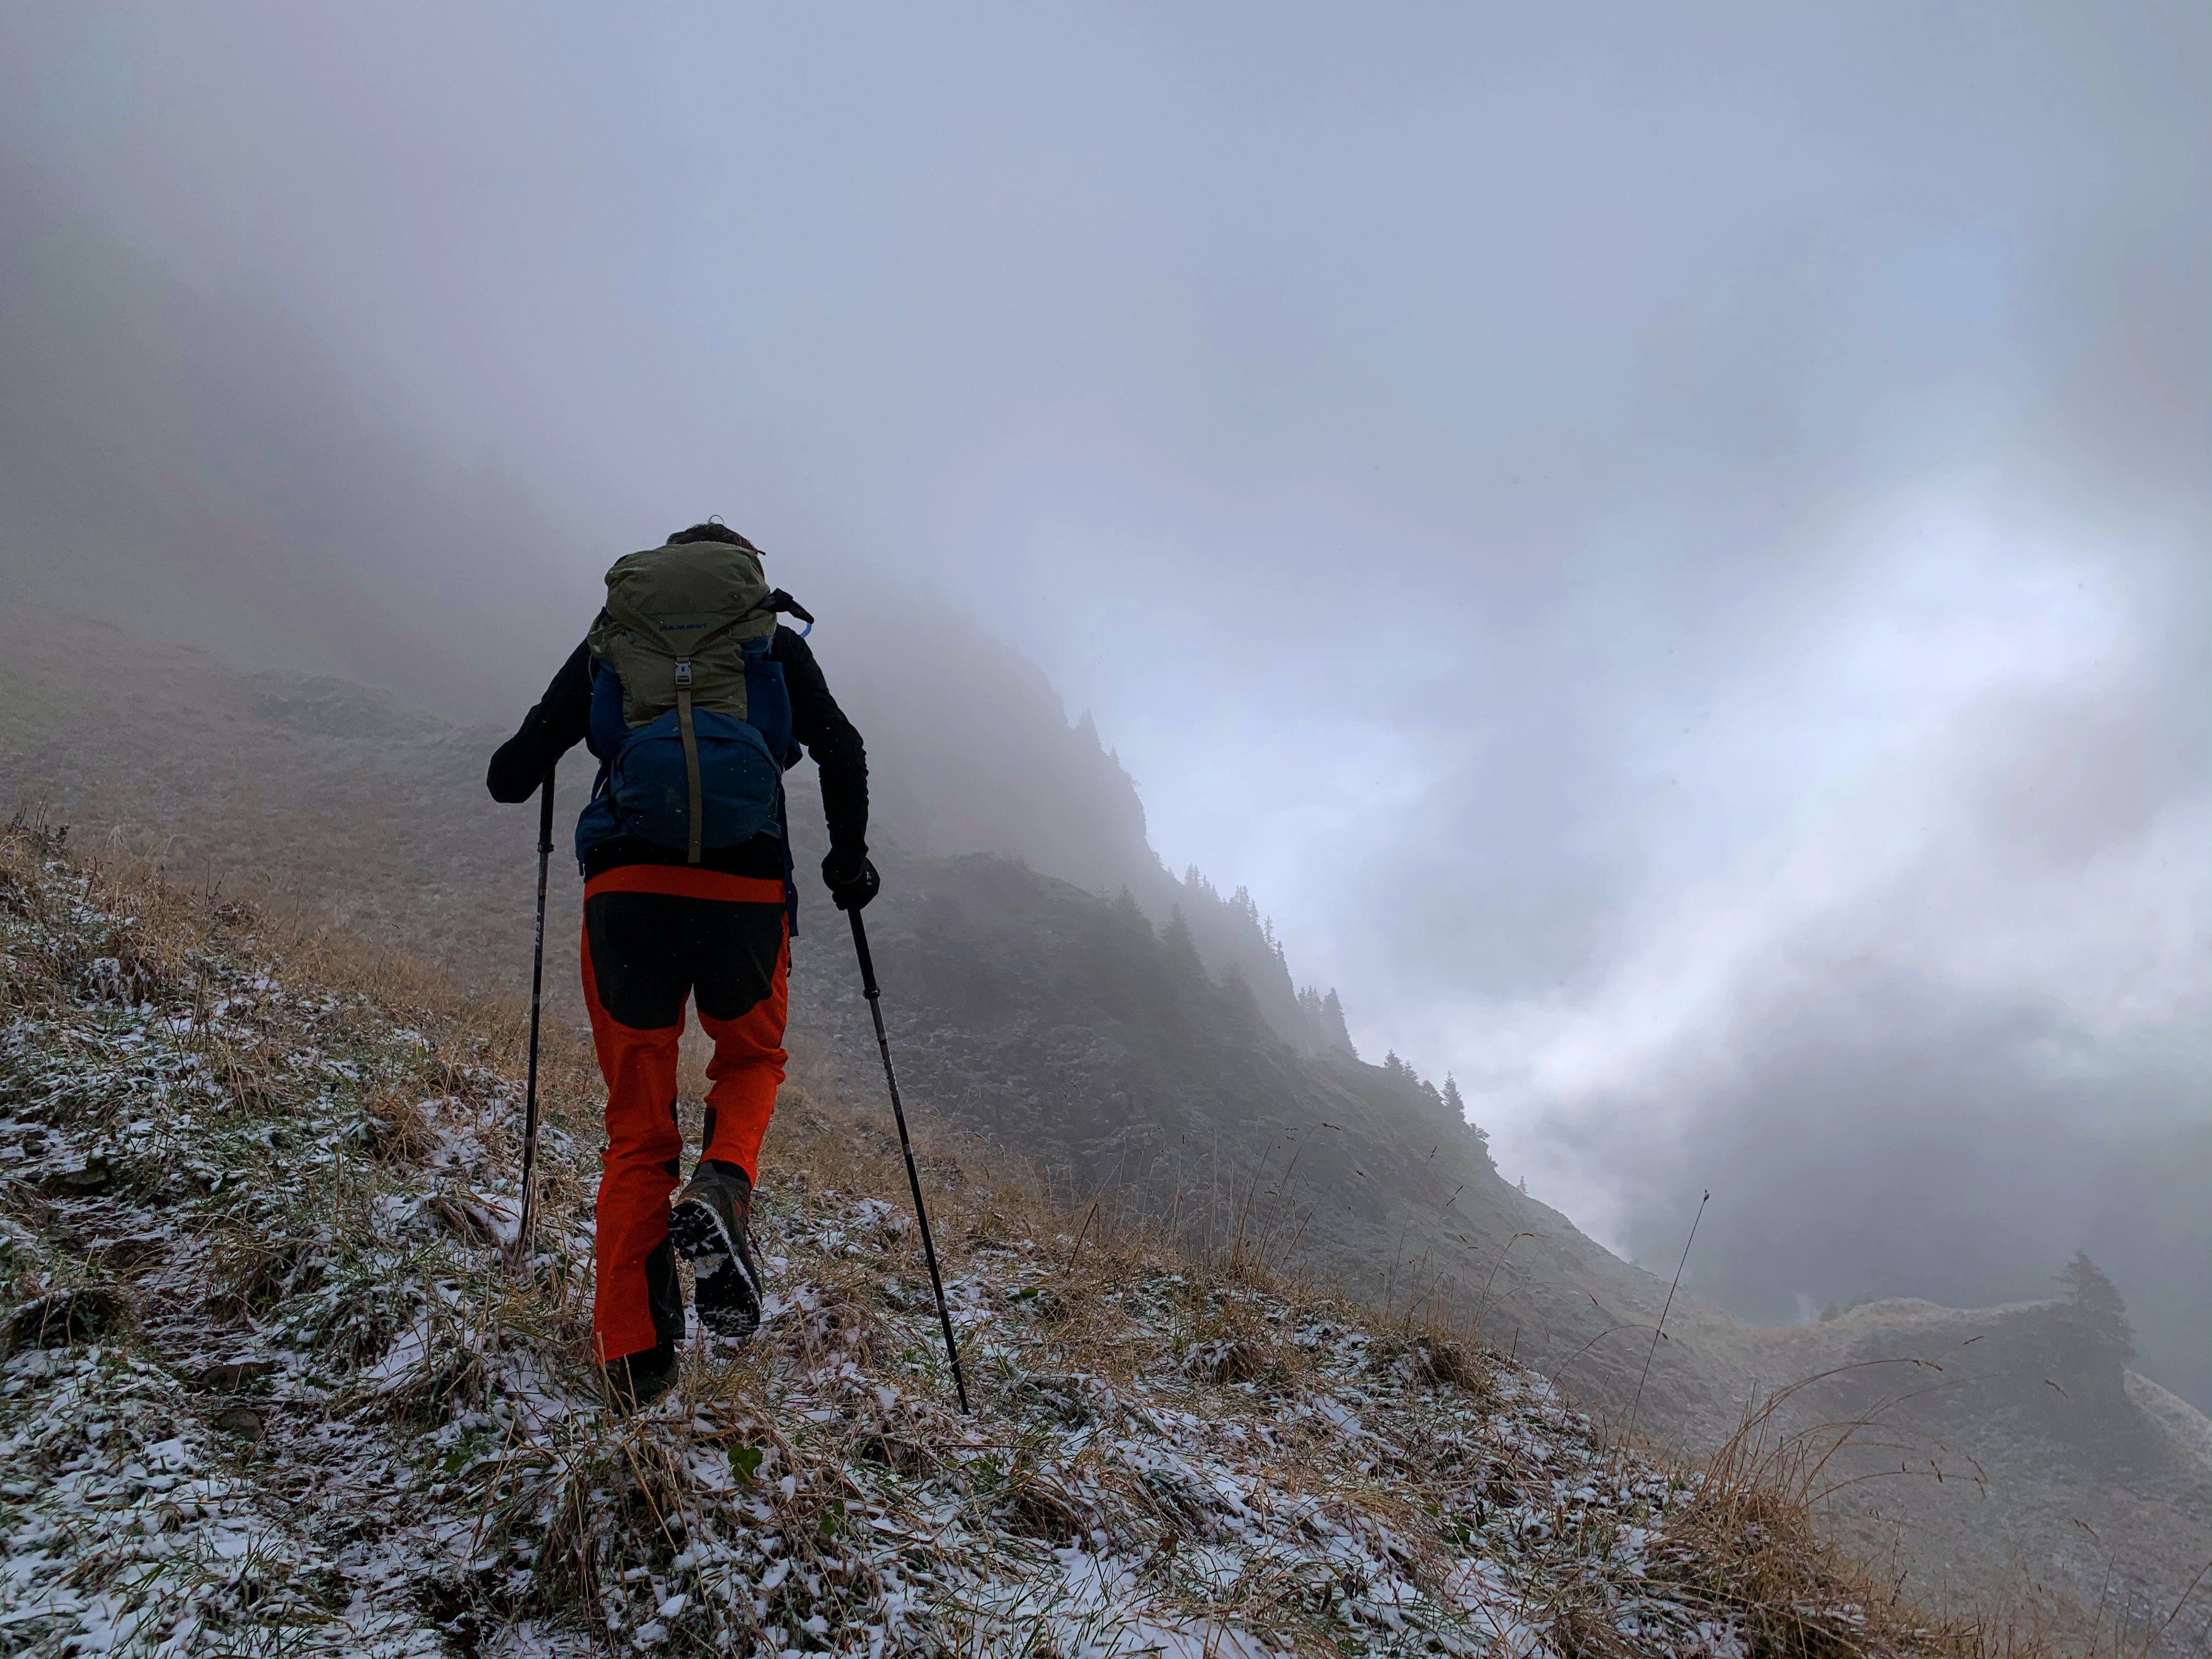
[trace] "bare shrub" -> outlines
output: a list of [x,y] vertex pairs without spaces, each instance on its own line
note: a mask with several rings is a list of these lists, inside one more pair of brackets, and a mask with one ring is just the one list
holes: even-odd
[[1402,1329],[1382,1334],[1370,1345],[1370,1360],[1378,1370],[1399,1369],[1422,1383],[1455,1388],[1480,1401],[1495,1396],[1496,1360],[1468,1339],[1432,1331],[1406,1332]]
[[439,1144],[436,1133],[420,1103],[410,1093],[387,1089],[377,1092],[363,1103],[363,1140],[372,1157],[399,1167],[419,1167]]
[[218,1310],[248,1318],[258,1316],[289,1297],[302,1293],[319,1283],[322,1273],[321,1257],[313,1239],[271,1235],[245,1223],[224,1226],[211,1241],[206,1259],[213,1277],[207,1299]]

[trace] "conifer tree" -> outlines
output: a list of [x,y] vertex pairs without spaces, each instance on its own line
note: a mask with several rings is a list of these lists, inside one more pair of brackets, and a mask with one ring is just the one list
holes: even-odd
[[2069,1310],[2077,1326],[2100,1347],[2112,1351],[2122,1364],[2134,1356],[2133,1333],[2123,1298],[2111,1279],[2084,1251],[2079,1251],[2057,1276],[2057,1282],[2065,1291]]
[[1488,1138],[1487,1128],[1470,1121],[1463,1098],[1453,1075],[1448,1073],[1441,1102],[1455,1119],[1467,1123],[1479,1140],[1486,1147]]
[[1208,984],[1212,982],[1195,944],[1194,935],[1181,905],[1173,906],[1169,921],[1159,933],[1171,972],[1186,983]]
[[1332,988],[1320,1003],[1326,1041],[1357,1059],[1358,1053],[1349,1036],[1342,1006],[1336,990]]
[[1220,985],[1224,1003],[1233,1022],[1246,1031],[1259,1031],[1264,1024],[1256,999],[1240,965],[1232,960],[1226,967]]

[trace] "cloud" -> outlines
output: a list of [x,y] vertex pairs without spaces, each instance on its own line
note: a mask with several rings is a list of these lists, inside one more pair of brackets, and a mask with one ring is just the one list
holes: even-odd
[[1502,1157],[1526,1158],[1574,1213],[1648,1263],[1672,1254],[1685,1193],[1716,1192],[1690,1282],[1747,1313],[1783,1320],[1797,1303],[1905,1293],[1972,1304],[2044,1294],[2054,1265],[2094,1237],[2127,1289],[2162,1310],[2146,1320],[2145,1364],[2179,1389],[2207,1396],[2203,1301],[2172,1309],[2173,1264],[2212,1252],[2212,1226],[2187,1190],[2155,1178],[2158,1164],[2212,1123],[2212,693],[2201,613],[2177,628],[2203,593],[2192,571],[2036,552],[2016,526],[1946,513],[1902,549],[1909,570],[1872,565],[1854,600],[1734,695],[1681,769],[1702,764],[1698,802],[1638,842],[1648,858],[1635,894],[1578,978],[1547,994],[1465,1004],[1451,1047],[1510,1059],[1468,1089],[1476,1112],[1504,1125]]

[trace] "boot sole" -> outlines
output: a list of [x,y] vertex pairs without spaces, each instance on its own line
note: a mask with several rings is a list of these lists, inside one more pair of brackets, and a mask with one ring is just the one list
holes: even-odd
[[720,1262],[719,1267],[700,1268],[694,1285],[694,1306],[702,1327],[719,1336],[748,1338],[759,1327],[759,1298],[738,1255],[707,1205],[679,1202],[671,1216],[671,1241],[678,1255],[695,1264]]

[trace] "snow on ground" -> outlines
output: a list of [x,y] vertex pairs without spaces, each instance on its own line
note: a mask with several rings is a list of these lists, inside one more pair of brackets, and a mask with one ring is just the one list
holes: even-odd
[[[1609,1448],[1542,1380],[1414,1328],[1395,1328],[1256,1273],[1081,1245],[980,1185],[946,1188],[947,1281],[977,1413],[956,1413],[913,1229],[817,1129],[769,1182],[759,1224],[774,1291],[763,1334],[745,1348],[694,1346],[678,1390],[635,1417],[603,1409],[587,1364],[589,1119],[548,1124],[542,1217],[526,1274],[503,1265],[516,1214],[514,1080],[420,1013],[399,1025],[365,996],[299,985],[255,947],[252,916],[215,913],[166,946],[120,898],[18,836],[0,870],[0,1275],[9,1302],[0,1391],[0,1651],[64,1655],[789,1653],[1219,1656],[1306,1654],[1747,1653],[1744,1614],[1680,1518],[1697,1504],[1696,1480]],[[1842,1606],[1802,1614],[1847,1631],[1857,1615]]]

